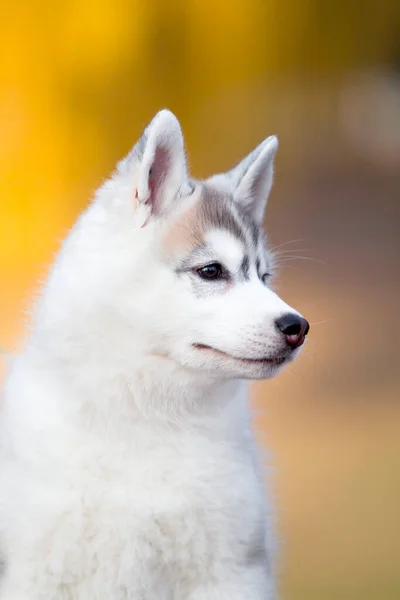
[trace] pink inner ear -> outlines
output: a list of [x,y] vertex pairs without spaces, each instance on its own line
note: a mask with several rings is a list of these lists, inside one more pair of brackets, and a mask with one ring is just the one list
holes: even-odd
[[151,203],[152,209],[152,214],[158,214],[161,212],[163,199],[162,197],[164,184],[167,178],[170,167],[170,154],[167,149],[161,146],[157,146],[156,148],[153,162],[149,172],[149,182],[150,196],[147,203]]

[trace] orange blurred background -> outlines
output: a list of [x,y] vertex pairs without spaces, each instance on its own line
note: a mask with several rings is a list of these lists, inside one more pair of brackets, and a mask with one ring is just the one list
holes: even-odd
[[398,347],[400,152],[400,4],[394,0],[292,0],[285,2],[274,0],[112,0],[55,2],[34,0],[2,4],[0,27],[0,207],[0,346],[8,352],[18,348],[24,332],[24,310],[66,232],[97,187],[137,139],[148,120],[162,107],[173,109],[183,124],[193,175],[200,177],[228,168],[271,132],[280,136],[275,185],[265,220],[272,245],[281,246],[280,294],[312,321],[311,335],[300,360],[276,380],[254,386],[255,426],[272,450],[281,541],[282,595],[286,600],[398,600],[400,596],[400,427]]

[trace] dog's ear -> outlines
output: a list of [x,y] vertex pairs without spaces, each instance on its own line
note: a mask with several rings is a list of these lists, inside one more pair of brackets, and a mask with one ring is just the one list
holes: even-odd
[[135,168],[136,196],[139,203],[149,207],[152,215],[159,215],[166,211],[171,203],[187,180],[187,170],[183,136],[180,125],[176,117],[168,110],[162,110],[154,118],[147,127],[133,151]]
[[278,146],[278,140],[276,136],[270,136],[260,144],[233,169],[223,176],[228,181],[229,187],[233,193],[235,199],[258,223],[262,223],[267,201],[273,182],[274,159]]

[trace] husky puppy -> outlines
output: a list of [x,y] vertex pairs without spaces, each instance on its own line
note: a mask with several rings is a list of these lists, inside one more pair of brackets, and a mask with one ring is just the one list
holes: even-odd
[[273,569],[273,545],[269,531],[269,509],[251,430],[245,380],[271,378],[296,356],[308,331],[308,322],[270,290],[272,259],[265,246],[262,225],[265,205],[272,183],[277,137],[269,137],[231,171],[200,182],[189,177],[181,128],[173,113],[163,110],[151,121],[140,140],[100,190],[67,237],[33,312],[33,323],[25,348],[12,364],[5,386],[0,418],[0,600],[263,600],[276,598]]

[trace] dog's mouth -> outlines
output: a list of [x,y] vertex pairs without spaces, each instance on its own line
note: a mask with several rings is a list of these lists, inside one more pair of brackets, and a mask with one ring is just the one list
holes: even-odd
[[268,357],[262,358],[254,358],[238,357],[230,354],[223,351],[204,344],[194,343],[193,347],[199,350],[211,352],[220,356],[251,365],[265,365],[278,366],[283,364],[287,360],[287,356]]

